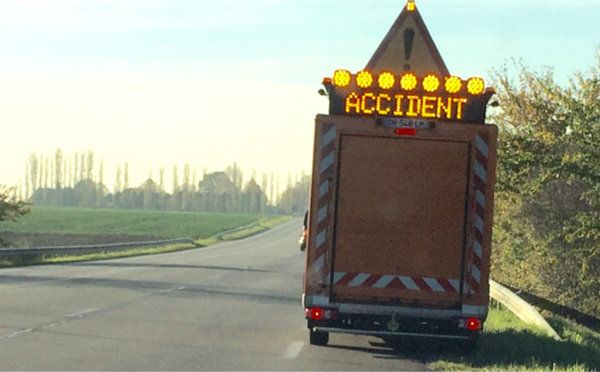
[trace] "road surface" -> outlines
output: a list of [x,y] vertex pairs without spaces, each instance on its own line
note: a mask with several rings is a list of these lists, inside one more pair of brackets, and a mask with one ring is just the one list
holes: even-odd
[[301,229],[302,219],[295,219],[254,237],[181,252],[84,263],[62,264],[0,270],[0,370],[336,370],[427,370],[426,366],[419,358],[392,349],[376,337],[331,334],[328,347],[310,346],[301,301],[304,253],[299,250],[297,240]]

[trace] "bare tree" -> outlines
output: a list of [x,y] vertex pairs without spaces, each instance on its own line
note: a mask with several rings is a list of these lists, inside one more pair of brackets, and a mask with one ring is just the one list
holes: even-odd
[[115,194],[122,191],[122,170],[121,165],[118,165],[117,167],[116,174],[116,178],[114,188],[114,192]]
[[90,149],[87,153],[86,164],[86,179],[88,179],[92,181],[94,180],[93,174],[94,162],[94,157],[93,153]]
[[32,192],[35,192],[39,186],[38,183],[39,178],[38,177],[39,166],[39,162],[37,154],[34,152],[30,154],[29,163],[29,170],[30,178],[32,186]]
[[55,188],[57,189],[61,189],[62,187],[61,180],[62,182],[63,164],[63,154],[62,149],[58,148],[55,153],[54,161],[55,180],[54,178]]
[[86,178],[87,173],[86,170],[86,156],[85,152],[81,152],[79,166],[80,164],[79,176],[79,180],[85,180]]
[[79,166],[79,152],[75,151],[73,158],[72,177],[72,183],[73,187],[76,185],[79,180],[78,176]]
[[[262,176],[261,188],[262,192],[266,195],[264,196],[268,195],[266,194],[268,186],[268,173],[263,173]],[[268,201],[266,200],[264,204],[267,204]],[[268,198],[264,198],[266,199]]]
[[159,169],[159,190],[160,192],[164,192],[165,191],[164,176],[164,170],[165,172],[164,166],[161,166]]
[[29,170],[29,163],[30,162],[26,163],[25,176],[25,187],[26,199],[28,200],[31,196],[31,188],[30,188],[32,184],[30,171]]
[[123,185],[124,189],[128,189],[129,187],[129,163],[127,162],[125,162],[124,166]]

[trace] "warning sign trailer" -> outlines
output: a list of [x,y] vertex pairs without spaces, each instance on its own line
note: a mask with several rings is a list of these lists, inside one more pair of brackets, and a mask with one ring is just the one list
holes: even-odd
[[311,344],[324,345],[329,342],[329,333],[365,334],[383,337],[410,336],[460,339],[473,347],[487,317],[489,296],[488,288],[495,175],[497,127],[484,123],[486,106],[493,93],[479,77],[464,79],[449,74],[413,2],[409,1],[364,70],[354,73],[341,69],[323,81],[330,99],[330,115],[317,115],[316,122],[303,299]]

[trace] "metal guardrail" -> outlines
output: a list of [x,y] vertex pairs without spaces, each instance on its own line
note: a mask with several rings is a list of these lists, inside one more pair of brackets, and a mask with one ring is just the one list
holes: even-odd
[[255,227],[260,225],[260,223],[259,222],[255,222],[248,225],[243,226],[217,234],[215,237],[219,240],[223,240],[223,237],[226,235],[232,234],[243,230]]
[[526,323],[538,325],[547,331],[548,335],[556,340],[562,340],[558,334],[533,306],[528,303],[507,288],[496,282],[490,279],[489,283],[490,285],[490,296],[495,300],[501,303]]
[[[196,244],[193,239],[185,238],[172,239],[152,241],[134,242],[91,245],[63,246],[53,246],[29,248],[4,248],[0,249],[0,256],[23,256],[44,254],[47,255],[68,255],[72,254],[77,255],[98,253],[105,252],[113,252],[135,248],[148,247],[155,247],[173,244],[182,244],[187,243],[192,244]],[[223,240],[224,236],[260,225],[257,221],[251,224],[222,232],[214,236],[219,240]]]
[[68,246],[25,248],[6,248],[0,249],[0,256],[17,256],[38,255],[42,254],[47,255],[66,255],[73,254],[77,255],[98,253],[103,252],[112,252],[135,248],[148,247],[152,246],[155,247],[173,244],[181,244],[186,243],[195,244],[194,240],[186,238],[179,238],[173,239],[151,241],[120,243],[89,245]]

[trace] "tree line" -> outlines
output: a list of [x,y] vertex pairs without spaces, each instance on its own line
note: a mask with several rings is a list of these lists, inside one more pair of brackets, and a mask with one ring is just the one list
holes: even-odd
[[170,188],[167,192],[165,168],[160,166],[157,181],[150,170],[150,176],[140,185],[132,186],[130,180],[130,166],[127,162],[117,167],[114,185],[112,192],[105,184],[105,172],[103,158],[96,161],[93,151],[78,151],[71,155],[67,155],[59,148],[52,154],[43,154],[31,153],[25,167],[25,179],[17,184],[13,192],[18,199],[27,200],[36,205],[96,208],[113,208],[226,213],[279,214],[302,213],[308,204],[310,176],[303,172],[293,180],[289,173],[286,190],[280,190],[280,175],[273,173],[264,173],[259,184],[254,170],[248,180],[244,180],[244,170],[235,163],[228,167],[223,171],[210,172],[204,167],[200,177],[196,168],[187,163],[181,169],[176,165],[172,166]]

